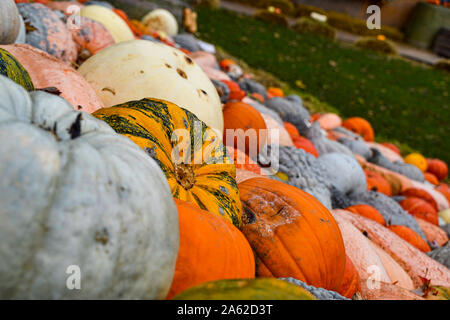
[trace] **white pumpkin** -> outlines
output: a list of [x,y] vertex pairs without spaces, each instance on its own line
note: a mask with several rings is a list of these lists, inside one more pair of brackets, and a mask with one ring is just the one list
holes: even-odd
[[178,26],[177,21],[173,14],[168,11],[164,9],[155,9],[143,17],[141,21],[147,27],[157,31],[161,31],[171,36],[178,34]]
[[20,20],[20,15],[14,0],[1,0],[0,3],[0,44],[9,44],[14,43],[19,33],[21,21]]
[[222,136],[223,130],[223,119],[220,98],[213,84],[197,64],[189,57],[179,50],[166,45],[144,40],[135,40],[117,44],[104,49],[84,62],[78,70],[92,86],[106,107],[107,107],[133,100],[139,100],[146,97],[164,99],[190,111],[210,127],[216,129]]
[[116,43],[135,39],[133,33],[124,20],[111,10],[103,6],[97,5],[87,5],[82,8],[80,12],[81,16],[87,17],[100,23],[108,30],[114,39]]
[[[4,76],[0,76],[0,293],[0,299],[164,299],[172,282],[179,243],[178,216],[166,179],[156,162],[130,140],[116,133],[105,123],[84,112],[74,111],[71,105],[58,96],[39,91],[29,94],[21,87]],[[79,271],[81,290],[69,290],[65,283],[73,284]]]

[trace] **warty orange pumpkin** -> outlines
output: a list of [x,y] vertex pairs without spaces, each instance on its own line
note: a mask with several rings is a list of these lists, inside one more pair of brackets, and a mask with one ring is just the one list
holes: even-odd
[[241,204],[239,198],[239,194],[235,180],[235,166],[227,151],[216,132],[196,117],[193,113],[167,101],[155,99],[143,99],[139,101],[132,101],[111,107],[98,110],[93,115],[105,121],[117,132],[128,137],[147,152],[150,156],[156,160],[164,172],[166,176],[174,198],[194,203],[202,209],[227,219],[237,227],[241,226]]
[[175,203],[178,209],[180,236],[180,243],[173,281],[167,299],[189,288],[204,282],[227,279],[254,278],[255,274],[255,264],[253,252],[245,237],[237,228],[227,221],[200,209],[191,203],[175,199]]
[[243,225],[242,230],[256,255],[256,272],[259,277],[292,277],[314,286],[336,291],[340,288],[344,276],[346,259],[344,244],[338,225],[328,210],[311,195],[295,187],[273,180],[265,178],[253,178],[243,182],[238,185],[243,206]]

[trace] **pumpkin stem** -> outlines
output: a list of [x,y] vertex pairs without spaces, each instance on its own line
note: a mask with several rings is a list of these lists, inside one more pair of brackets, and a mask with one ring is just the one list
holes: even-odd
[[195,177],[194,172],[191,166],[184,164],[179,164],[175,166],[175,177],[177,181],[185,190],[189,190],[190,189],[194,186],[195,182]]

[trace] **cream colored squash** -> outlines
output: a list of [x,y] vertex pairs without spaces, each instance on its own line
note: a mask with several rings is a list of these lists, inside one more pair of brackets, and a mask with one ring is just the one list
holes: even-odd
[[[179,243],[178,216],[165,176],[155,161],[129,139],[115,133],[111,127],[87,113],[76,111],[61,97],[40,91],[30,93],[4,76],[0,76],[0,190],[0,299],[164,299],[172,282]],[[66,284],[76,284],[70,276],[76,276],[80,273],[80,290],[68,290]]]
[[139,100],[146,97],[162,99],[176,104],[181,107],[190,111],[211,128],[218,130],[219,134],[223,135],[223,119],[220,98],[213,84],[197,64],[190,58],[182,52],[169,46],[144,40],[134,40],[127,42],[120,43],[104,49],[84,62],[78,70],[93,87],[104,104],[108,107],[133,100]]
[[80,12],[80,15],[86,17],[90,18],[100,23],[110,32],[114,39],[116,43],[135,39],[133,33],[124,20],[111,10],[105,7],[97,5],[89,5],[83,7]]
[[161,31],[171,36],[178,34],[178,25],[176,19],[173,14],[168,11],[164,9],[155,9],[143,17],[141,21],[143,24],[152,29],[157,31]]
[[0,0],[0,44],[7,44],[14,43],[18,36],[21,24],[20,15],[14,0]]

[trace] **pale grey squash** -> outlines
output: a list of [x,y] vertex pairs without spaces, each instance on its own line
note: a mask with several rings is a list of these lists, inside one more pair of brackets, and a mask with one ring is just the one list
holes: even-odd
[[317,121],[311,124],[306,130],[305,136],[311,141],[320,155],[328,153],[332,153],[334,152],[346,154],[350,156],[354,156],[353,155],[352,151],[347,147],[339,143],[332,140],[328,139],[323,131],[320,126],[320,123]]
[[[70,104],[58,96],[39,91],[28,94],[23,88],[4,76],[0,76],[0,290],[0,299],[165,299],[173,277],[179,242],[178,219],[177,210],[164,174],[154,160],[130,140],[118,134],[104,122],[84,112],[74,111]],[[81,289],[68,290],[65,283],[72,274],[66,274],[68,266],[79,266],[81,273]]]
[[0,44],[9,44],[14,43],[18,36],[19,35],[20,25],[21,24],[20,17],[17,7],[14,0],[1,0],[0,3]]

